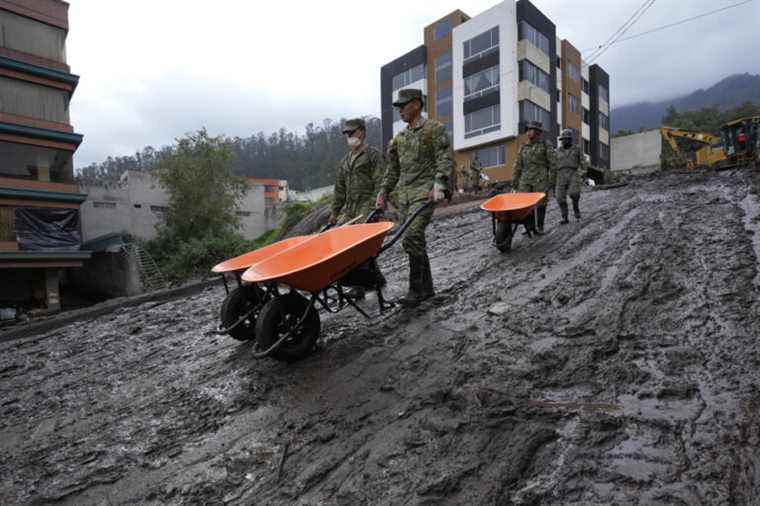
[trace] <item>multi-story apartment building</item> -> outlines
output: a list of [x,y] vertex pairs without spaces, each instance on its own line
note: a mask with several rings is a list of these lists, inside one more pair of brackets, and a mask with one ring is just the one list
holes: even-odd
[[476,156],[488,177],[496,180],[512,180],[511,166],[521,144],[527,141],[525,123],[532,120],[541,121],[546,129],[545,138],[554,144],[561,129],[572,128],[590,163],[601,168],[609,168],[609,75],[598,65],[587,65],[571,42],[559,39],[554,23],[528,0],[507,0],[472,18],[459,10],[450,13],[423,29],[423,45],[381,67],[381,96],[384,146],[405,126],[392,105],[402,88],[420,88],[426,96],[426,115],[437,119],[445,125],[451,136],[458,168],[468,167]]
[[66,268],[81,267],[90,254],[80,250],[79,206],[85,199],[74,184],[72,158],[83,138],[75,133],[69,118],[69,103],[80,78],[71,73],[66,61],[66,42],[68,31],[68,4],[60,0],[0,0],[0,303],[36,299],[52,310],[60,306],[59,282]]

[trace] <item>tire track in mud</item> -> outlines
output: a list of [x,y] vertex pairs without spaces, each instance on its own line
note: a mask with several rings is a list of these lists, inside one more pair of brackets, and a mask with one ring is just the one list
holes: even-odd
[[[434,221],[428,237],[438,296],[418,310],[398,313],[370,327],[350,312],[325,319],[323,343],[315,356],[292,366],[248,359],[249,345],[207,335],[223,293],[217,289],[155,308],[139,307],[55,331],[55,339],[18,342],[0,347],[0,429],[2,433],[0,498],[9,503],[57,501],[67,504],[127,503],[176,504],[203,502],[242,504],[612,504],[750,504],[758,494],[760,423],[756,422],[758,366],[757,252],[749,228],[756,223],[749,188],[757,185],[756,175],[724,172],[706,177],[679,175],[639,181],[621,189],[583,194],[584,221],[559,228],[556,205],[549,210],[547,235],[533,239],[517,237],[512,253],[502,256],[491,245],[489,216],[475,212]],[[405,291],[406,261],[399,248],[380,261],[395,295]]]

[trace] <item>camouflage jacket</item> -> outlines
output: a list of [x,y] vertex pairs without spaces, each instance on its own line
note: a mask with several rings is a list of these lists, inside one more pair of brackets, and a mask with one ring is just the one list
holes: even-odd
[[374,207],[380,181],[384,173],[385,165],[382,153],[371,146],[365,146],[364,150],[352,161],[351,151],[342,159],[338,167],[332,209],[333,213],[337,215],[342,212],[349,220],[363,213],[365,219]]
[[575,145],[568,148],[559,147],[556,152],[557,165],[558,169],[572,168],[576,170],[579,176],[585,177],[587,171],[585,158],[579,146]]
[[555,150],[546,142],[542,140],[537,140],[521,146],[513,165],[513,187],[520,191],[545,191],[554,186],[556,179],[556,159]]
[[435,180],[447,186],[454,167],[453,152],[445,126],[436,120],[421,118],[417,128],[407,128],[392,139],[389,145],[387,170],[382,185],[382,191],[386,196],[396,189],[398,201],[402,206],[427,200]]

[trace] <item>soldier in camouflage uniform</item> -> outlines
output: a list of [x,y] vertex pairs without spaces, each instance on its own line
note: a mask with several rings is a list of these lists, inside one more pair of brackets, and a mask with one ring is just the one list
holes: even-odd
[[[366,125],[364,120],[360,118],[345,121],[342,131],[347,138],[347,143],[350,150],[341,161],[338,168],[333,200],[332,211],[329,220],[330,225],[336,225],[342,215],[345,222],[360,216],[360,221],[365,221],[375,207],[375,200],[384,171],[384,160],[381,152],[365,143],[366,135]],[[359,300],[365,296],[365,290],[361,287],[357,286],[348,289],[345,295]],[[381,284],[385,284],[385,280],[381,276]]]
[[587,168],[583,154],[578,146],[573,144],[573,131],[565,128],[561,133],[559,138],[561,145],[556,153],[558,170],[555,193],[556,198],[561,210],[563,224],[568,224],[568,211],[567,194],[571,199],[575,218],[579,221],[581,217],[579,205],[581,190],[581,181],[586,175]]
[[[555,149],[542,139],[543,128],[540,122],[530,121],[527,125],[527,130],[529,142],[521,146],[513,166],[513,178],[512,185],[514,190],[521,192],[543,192],[548,194],[555,184],[556,172],[556,166]],[[539,234],[543,233],[547,201],[545,197],[536,207],[535,216],[536,228]]]
[[385,170],[383,157],[380,151],[365,144],[366,132],[366,124],[362,118],[346,120],[342,130],[347,139],[350,150],[341,161],[338,167],[330,223],[335,226],[342,214],[347,221],[361,215],[365,220],[374,209],[375,199],[379,190],[379,184]]
[[476,155],[470,167],[469,180],[469,192],[477,192],[480,190],[481,168],[480,160],[477,155]]
[[435,294],[426,246],[425,231],[433,215],[434,203],[444,199],[449,177],[453,168],[453,153],[448,135],[444,126],[436,120],[422,118],[423,97],[420,89],[406,89],[399,92],[399,98],[393,105],[399,108],[401,117],[408,124],[407,128],[392,139],[388,148],[387,170],[377,200],[378,207],[385,208],[387,195],[396,190],[402,222],[427,202],[433,203],[414,220],[405,233],[402,244],[409,257],[410,268],[409,291],[399,302],[406,307],[414,307]]

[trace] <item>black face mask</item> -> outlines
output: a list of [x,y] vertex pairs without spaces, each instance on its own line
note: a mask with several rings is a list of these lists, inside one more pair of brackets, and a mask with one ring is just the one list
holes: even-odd
[[562,145],[564,148],[568,148],[572,146],[572,140],[568,139],[562,139]]

